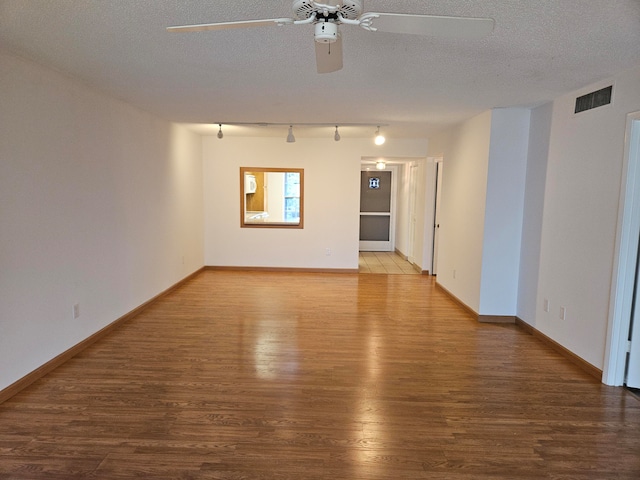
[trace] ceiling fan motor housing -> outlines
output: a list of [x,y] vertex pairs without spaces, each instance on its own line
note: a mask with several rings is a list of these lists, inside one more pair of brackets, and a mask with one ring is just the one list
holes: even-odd
[[[355,20],[360,16],[363,10],[363,0],[354,0],[330,1],[326,0],[322,3],[335,5],[342,16],[347,19]],[[309,18],[313,13],[317,13],[322,10],[317,8],[314,1],[310,0],[294,0],[292,8],[296,18],[303,20]]]
[[321,22],[315,24],[315,41],[319,43],[335,43],[338,39],[338,25],[334,23],[330,22]]

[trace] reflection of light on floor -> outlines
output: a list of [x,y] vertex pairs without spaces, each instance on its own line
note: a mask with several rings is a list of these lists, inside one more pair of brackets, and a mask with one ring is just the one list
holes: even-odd
[[375,332],[370,332],[368,339],[367,346],[367,359],[368,373],[369,379],[374,380],[378,373],[379,363],[377,354],[381,342],[381,338],[376,335]]
[[[359,407],[359,420],[362,424],[363,438],[364,445],[369,445],[372,439],[377,446],[385,444],[386,437],[383,430],[383,424],[380,417],[380,404],[377,398],[377,394],[374,389],[361,400]],[[376,466],[376,462],[372,460],[372,456],[377,455],[377,450],[372,450],[368,447],[354,449],[355,455],[354,454],[355,467],[357,468],[355,478],[365,478],[371,475],[372,471]]]
[[295,332],[287,331],[285,335],[282,335],[282,331],[272,327],[266,321],[258,323],[258,330],[254,347],[254,360],[255,370],[258,377],[265,380],[275,380],[279,376],[294,373],[298,370],[298,355]]
[[[362,377],[363,386],[363,392],[358,401],[358,419],[362,426],[364,444],[368,445],[373,438],[376,443],[386,439],[383,430],[382,407],[379,398],[380,392],[377,382],[380,366],[378,354],[384,346],[384,338],[379,335],[375,318],[368,325],[364,346],[367,362],[367,375]],[[355,454],[353,459],[356,468],[354,478],[366,478],[376,473],[377,463],[375,456],[379,455],[378,450],[367,447],[354,450]]]

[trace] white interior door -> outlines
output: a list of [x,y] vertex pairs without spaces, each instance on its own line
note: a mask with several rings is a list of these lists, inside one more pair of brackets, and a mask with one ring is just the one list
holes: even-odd
[[[629,332],[629,352],[627,362],[627,369],[626,386],[633,388],[640,389],[640,320],[637,319],[640,317],[640,291],[638,266],[636,266],[636,280],[635,291],[632,309],[632,314]],[[640,248],[638,253],[640,256]]]
[[[626,383],[628,387],[640,389],[640,281],[640,245],[638,245],[637,251],[633,301],[631,309],[631,314],[629,330],[629,350],[626,368],[627,368]],[[630,142],[629,162],[634,162],[635,168],[640,168],[638,164],[640,161],[640,120],[637,119],[633,121]],[[636,210],[636,219],[634,232],[638,231],[638,211]],[[634,238],[638,239],[638,234],[636,233]],[[638,202],[636,199],[636,207]]]
[[385,170],[361,170],[360,201],[360,240],[359,245],[360,251],[394,251],[394,227],[395,217],[394,213],[395,203],[395,188],[393,171],[390,167]]

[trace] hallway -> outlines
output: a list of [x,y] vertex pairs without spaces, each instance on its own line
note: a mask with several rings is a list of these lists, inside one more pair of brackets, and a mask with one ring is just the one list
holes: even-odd
[[359,257],[359,273],[364,274],[368,273],[385,274],[414,274],[418,275],[422,273],[416,269],[418,268],[406,260],[396,252],[360,252]]

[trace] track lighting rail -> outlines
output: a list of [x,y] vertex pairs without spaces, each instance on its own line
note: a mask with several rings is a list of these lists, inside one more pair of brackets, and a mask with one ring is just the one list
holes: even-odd
[[293,127],[335,127],[334,138],[335,141],[340,141],[341,137],[339,132],[339,128],[344,127],[376,127],[375,136],[375,141],[376,145],[381,145],[385,142],[385,138],[380,133],[380,128],[388,126],[388,124],[354,123],[281,123],[277,122],[273,123],[269,122],[216,122],[220,128],[216,136],[221,140],[224,136],[222,130],[223,125],[232,126],[255,126],[260,127],[283,126],[288,127],[288,133],[286,139],[287,143],[295,143],[296,140],[293,131]]

